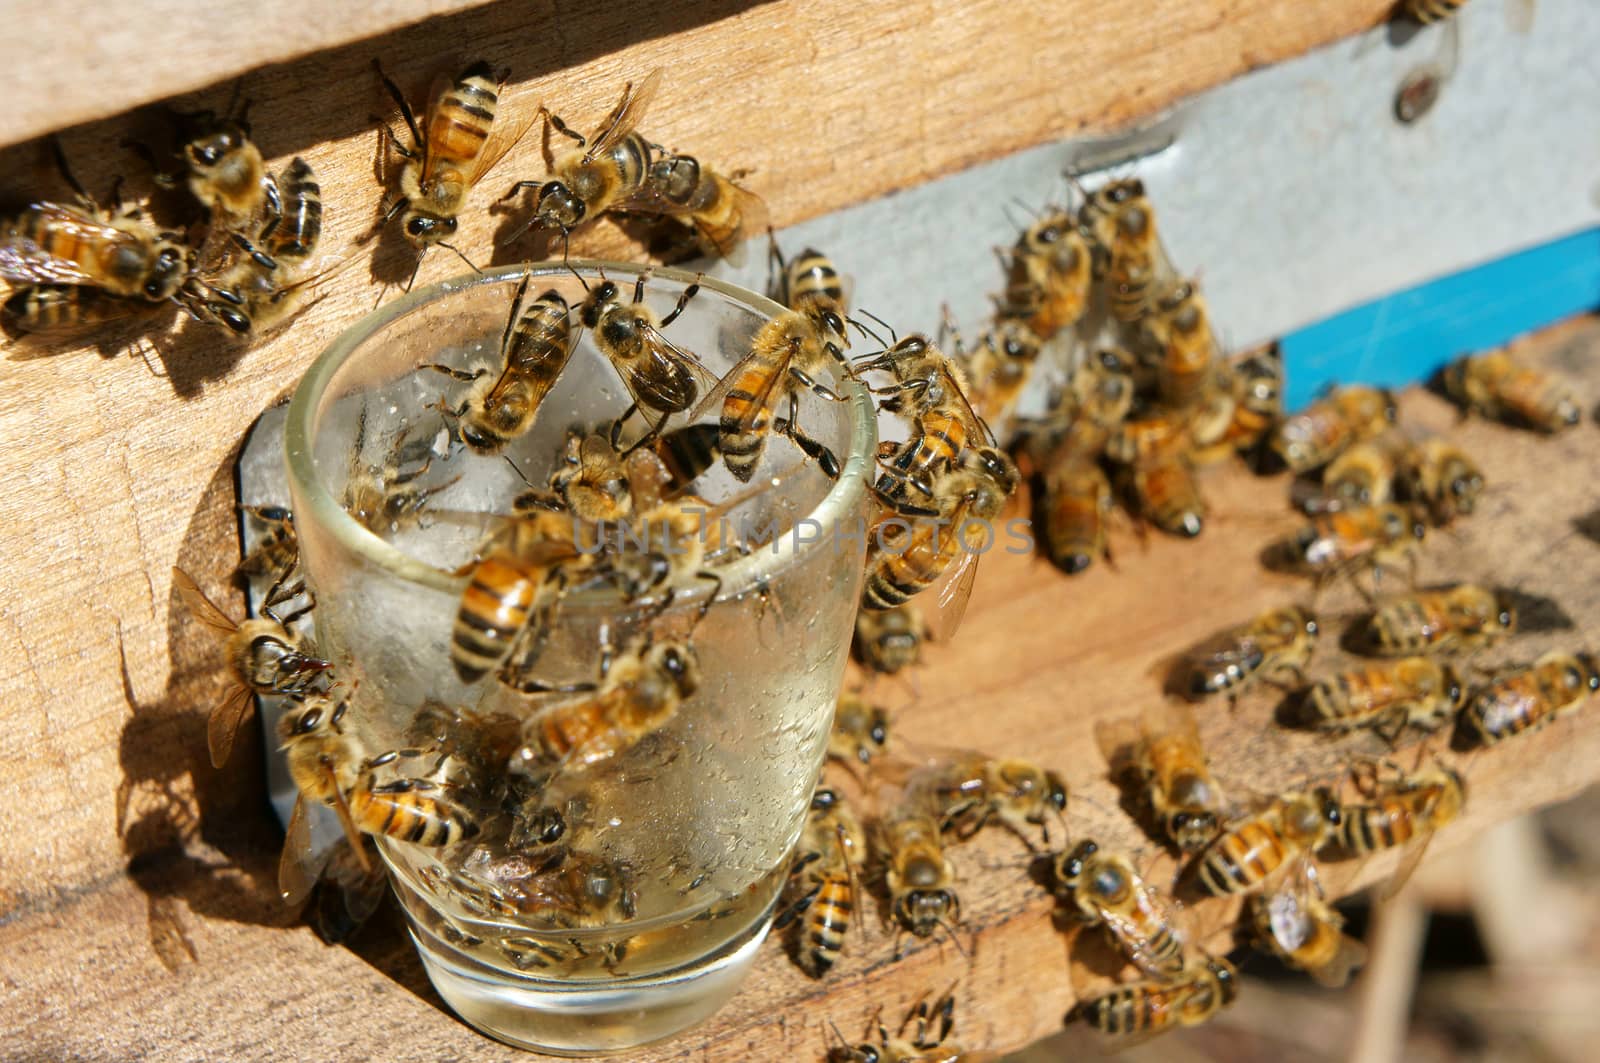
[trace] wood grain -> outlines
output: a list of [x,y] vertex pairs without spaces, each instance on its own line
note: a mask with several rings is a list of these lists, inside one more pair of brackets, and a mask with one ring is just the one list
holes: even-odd
[[[346,948],[323,948],[305,928],[285,928],[269,885],[276,838],[259,807],[259,784],[200,767],[199,711],[179,700],[147,707],[128,719],[139,741],[161,747],[163,762],[195,766],[133,781],[135,817],[155,847],[134,855],[129,872],[8,914],[0,927],[8,1003],[0,1032],[61,1058],[359,1058],[379,1050],[397,1060],[515,1057],[452,1020],[430,989],[392,911]],[[1291,525],[1283,477],[1257,479],[1236,468],[1218,468],[1205,476],[1214,519],[1197,542],[1118,535],[1117,563],[1069,580],[1037,559],[996,554],[984,560],[965,631],[908,680],[879,681],[870,693],[895,708],[895,731],[912,740],[1027,756],[1063,771],[1074,789],[1068,823],[1074,835],[1134,849],[1140,866],[1162,881],[1169,866],[1120,809],[1092,735],[1095,721],[1134,713],[1157,694],[1160,664],[1206,635],[1272,604],[1311,597],[1302,581],[1262,572],[1256,558],[1264,542]],[[706,1027],[631,1057],[643,1061],[821,1058],[826,1018],[854,1036],[880,1003],[894,1016],[920,993],[960,979],[958,1035],[968,1047],[1016,1048],[1058,1028],[1095,954],[1092,945],[1051,929],[1051,900],[1029,877],[1029,856],[1013,838],[987,835],[955,851],[970,959],[938,939],[893,962],[893,940],[870,903],[845,958],[827,982],[811,983],[769,942],[746,989]],[[1430,394],[1404,395],[1402,421],[1423,431],[1447,431],[1482,462],[1491,486],[1479,514],[1429,544],[1422,579],[1476,578],[1555,597],[1576,627],[1527,633],[1476,661],[1482,665],[1580,644],[1600,628],[1600,587],[1573,574],[1593,571],[1600,543],[1589,528],[1595,503],[1589,483],[1564,471],[1586,467],[1600,440],[1593,422],[1551,440],[1474,420],[1458,427],[1452,410]],[[1593,783],[1600,761],[1600,734],[1593,704],[1574,717],[1488,753],[1458,757],[1472,793],[1465,815],[1434,842],[1438,851],[1530,808],[1559,800]],[[1369,738],[1334,741],[1273,726],[1276,693],[1261,690],[1230,712],[1221,704],[1201,708],[1201,727],[1220,779],[1237,791],[1266,791],[1311,779],[1338,782],[1347,752],[1379,750]],[[1600,321],[1547,335],[1533,357],[1580,377],[1587,400],[1600,391]],[[1334,634],[1361,603],[1340,586],[1317,602],[1330,635],[1318,650],[1317,669],[1331,669],[1341,657]],[[1393,854],[1365,864],[1329,864],[1324,880],[1335,896],[1383,878],[1395,862]],[[1214,948],[1227,948],[1230,908],[1207,901],[1189,908],[1190,925]],[[53,808],[101,798],[94,788],[72,793],[41,772],[28,794]],[[175,616],[169,642],[185,652],[184,674],[204,670],[201,634]],[[161,933],[174,919],[190,941],[195,959]],[[7,848],[8,886],[17,880],[17,849]]]

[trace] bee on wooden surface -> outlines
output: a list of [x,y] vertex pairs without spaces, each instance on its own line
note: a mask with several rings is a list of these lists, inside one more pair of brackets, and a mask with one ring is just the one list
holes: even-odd
[[1408,567],[1408,576],[1414,584],[1418,558],[1418,548],[1430,530],[1422,507],[1389,503],[1318,515],[1279,543],[1278,548],[1294,568],[1322,579],[1366,568],[1373,570],[1375,580],[1380,572],[1404,560]]
[[399,195],[384,211],[379,227],[399,216],[406,239],[418,250],[417,269],[429,246],[438,245],[456,251],[447,241],[458,229],[459,217],[469,193],[519,141],[531,122],[508,134],[495,126],[505,76],[496,76],[487,61],[474,62],[432,96],[420,125],[402,91],[373,61],[384,86],[398,108],[410,134],[410,146],[403,145],[386,121],[381,127],[387,142],[405,161],[399,176]]
[[61,337],[141,316],[153,316],[157,308],[152,304],[119,297],[90,286],[33,284],[14,289],[0,308],[0,323],[9,335],[32,334]]
[[[85,286],[111,296],[157,304],[175,298],[189,275],[193,254],[176,233],[163,232],[135,206],[114,214],[99,207],[84,195],[80,207],[41,201],[32,203],[18,214],[0,221],[0,277],[16,286],[46,285],[47,290],[63,285]],[[106,312],[105,304],[79,298],[74,307],[79,317]],[[42,297],[54,313],[65,317],[66,300]],[[43,323],[44,317],[36,307],[32,319]],[[18,303],[18,293],[8,299],[8,308]]]
[[1114,942],[1141,971],[1153,978],[1176,978],[1189,966],[1185,951],[1186,936],[1177,923],[1176,912],[1170,904],[1135,871],[1132,861],[1122,853],[1102,851],[1096,842],[1087,839],[1055,859],[1054,874],[1078,909],[1078,918],[1090,925],[1103,925]]
[[1023,326],[1034,338],[1034,347],[1079,322],[1088,306],[1093,274],[1091,251],[1072,214],[1060,211],[1049,213],[1028,227],[1008,254],[1002,252],[1006,273],[1006,287],[996,309],[1003,326],[1009,319]]
[[1411,448],[1406,441],[1391,436],[1380,436],[1353,444],[1324,468],[1320,487],[1303,493],[1296,491],[1299,508],[1312,515],[1357,510],[1392,501],[1400,468]]
[[1308,721],[1321,730],[1338,732],[1367,727],[1393,745],[1408,726],[1431,732],[1447,721],[1462,704],[1466,689],[1454,669],[1425,657],[1405,657],[1393,661],[1363,665],[1319,681],[1306,692],[1302,702]]
[[1102,265],[1097,273],[1103,272],[1108,287],[1110,311],[1117,320],[1130,324],[1140,321],[1152,310],[1157,284],[1169,270],[1157,231],[1154,209],[1139,179],[1111,181],[1089,195],[1080,214],[1081,221],[1094,238]]
[[259,231],[256,238],[264,253],[276,263],[302,264],[313,255],[319,242],[322,228],[323,208],[320,187],[310,164],[297,155],[282,176],[275,180],[281,191],[281,204],[278,216]]
[[1400,479],[1407,497],[1424,505],[1436,527],[1447,525],[1458,516],[1471,514],[1484,488],[1484,476],[1477,464],[1455,445],[1439,439],[1430,439],[1411,449],[1400,468]]
[[307,801],[334,807],[358,861],[366,860],[363,832],[434,848],[449,846],[476,834],[480,826],[471,813],[452,796],[448,784],[422,777],[404,777],[378,782],[377,771],[419,751],[390,751],[373,758],[363,757],[356,739],[344,731],[343,723],[349,704],[346,696],[317,694],[280,719],[279,734],[291,777],[300,793],[288,825],[279,870],[279,889],[287,903],[298,904],[315,884],[320,867],[312,852]]
[[942,925],[953,941],[957,939],[951,924],[959,920],[959,899],[955,889],[955,871],[945,852],[938,820],[923,809],[921,802],[908,800],[878,823],[879,844],[885,863],[885,875],[893,915],[903,929],[918,937],[930,937]]
[[814,792],[808,817],[797,846],[791,872],[791,889],[799,895],[773,920],[775,929],[781,930],[803,914],[796,955],[802,968],[813,977],[820,978],[834,965],[841,954],[859,893],[858,879],[867,859],[866,836],[858,819],[837,792],[823,788]]
[[311,609],[309,605],[279,618],[274,607],[294,596],[298,588],[283,589],[281,577],[267,593],[260,617],[237,624],[208,599],[189,575],[175,566],[172,571],[173,584],[189,611],[206,626],[223,635],[232,681],[221,702],[213,708],[207,719],[208,744],[213,765],[220,768],[227,762],[236,736],[255,694],[304,695],[332,664],[310,654],[305,639],[288,627]]
[[1600,658],[1587,653],[1572,654],[1551,651],[1530,665],[1498,670],[1486,685],[1473,693],[1460,718],[1458,730],[1475,744],[1488,747],[1518,734],[1539,730],[1556,719],[1575,711],[1600,688]]
[[229,231],[241,231],[258,218],[270,224],[284,215],[279,184],[268,171],[260,150],[251,139],[247,102],[239,117],[219,116],[209,111],[182,116],[188,129],[179,153],[187,172],[187,184],[192,194],[210,213],[214,224]]
[[459,420],[459,433],[462,441],[476,453],[497,454],[513,440],[526,434],[532,427],[541,404],[570,359],[577,338],[572,326],[568,304],[558,291],[550,289],[530,300],[525,299],[531,278],[524,275],[515,290],[498,354],[498,371],[483,367],[471,373],[435,363],[427,367],[473,385],[465,400],[453,412]]
[[1233,361],[1229,367],[1234,389],[1235,405],[1232,421],[1224,437],[1238,450],[1243,451],[1255,447],[1272,432],[1282,415],[1282,393],[1284,382],[1284,371],[1280,345],[1275,341],[1262,348],[1249,352]]
[[1327,464],[1356,442],[1381,434],[1395,423],[1396,409],[1394,398],[1387,390],[1363,386],[1351,386],[1336,389],[1300,411],[1287,417],[1279,423],[1271,438],[1271,446],[1292,472],[1303,473]]
[[1343,809],[1331,791],[1320,787],[1312,792],[1288,792],[1277,797],[1263,810],[1230,824],[1191,867],[1193,877],[1204,892],[1217,897],[1255,891],[1285,864],[1316,851],[1335,836],[1343,817]]
[[1117,1047],[1127,1047],[1170,1029],[1201,1024],[1234,1001],[1238,993],[1237,972],[1225,959],[1212,958],[1201,964],[1193,965],[1177,978],[1142,981],[1120,985],[1098,996],[1078,1003],[1068,1017],[1081,1019],[1094,1028],[1118,1038]]
[[732,255],[745,234],[767,227],[767,210],[763,200],[737,183],[746,173],[741,170],[726,175],[688,155],[658,155],[651,165],[643,192],[659,212],[694,228],[699,252],[724,258]]
[[578,226],[609,211],[639,209],[656,198],[645,190],[656,152],[650,142],[634,130],[659,87],[662,72],[657,68],[636,85],[628,81],[618,101],[592,138],[573,131],[563,120],[542,106],[539,112],[549,127],[578,145],[555,156],[549,168],[550,175],[545,181],[529,180],[517,182],[501,201],[510,200],[529,188],[538,190],[534,217],[511,238],[535,225],[558,230],[566,237]]
[[1179,283],[1161,295],[1145,325],[1146,330],[1159,348],[1161,355],[1157,378],[1160,395],[1167,404],[1176,408],[1188,408],[1199,402],[1216,376],[1219,354],[1206,303],[1190,279]]
[[1315,648],[1319,632],[1317,621],[1308,611],[1297,606],[1269,609],[1247,623],[1201,644],[1187,655],[1183,676],[1182,690],[1190,700],[1198,700],[1225,691],[1235,700],[1257,682],[1287,674],[1303,682],[1305,669]]
[[915,771],[906,784],[907,800],[918,801],[936,817],[940,830],[960,841],[968,840],[993,820],[1012,832],[1032,850],[1029,826],[1038,827],[1046,844],[1050,843],[1048,820],[1053,817],[1064,826],[1064,813],[1068,799],[1068,787],[1060,775],[1025,760],[992,758],[980,753],[961,753]]
[[1480,648],[1515,632],[1518,622],[1517,612],[1510,596],[1476,584],[1460,584],[1446,589],[1420,591],[1382,601],[1366,625],[1367,649],[1384,656],[1405,656],[1423,653],[1451,653]]
[[1137,461],[1127,472],[1127,482],[1140,514],[1164,532],[1188,538],[1196,537],[1203,530],[1207,507],[1200,494],[1192,463],[1184,454],[1171,449]]
[[614,422],[611,435],[614,447],[619,443],[622,424],[636,411],[654,411],[661,415],[647,435],[658,436],[671,416],[694,408],[702,382],[715,384],[716,378],[694,354],[670,342],[661,332],[675,321],[699,290],[698,282],[686,286],[671,312],[660,318],[644,301],[644,290],[650,274],[648,270],[638,275],[631,303],[625,303],[615,282],[603,279],[588,290],[578,312],[582,325],[590,330],[595,344],[608,358],[631,395],[632,403]]
[[1304,859],[1285,888],[1264,893],[1249,899],[1249,918],[1258,943],[1288,966],[1307,972],[1318,984],[1330,988],[1341,988],[1347,983],[1353,971],[1366,963],[1367,951],[1364,945],[1343,933],[1344,918],[1323,899],[1314,864]]
[[853,761],[866,765],[885,750],[888,739],[888,713],[881,707],[870,704],[856,695],[845,693],[839,698],[829,739],[827,756],[848,764]]
[[1466,803],[1466,782],[1459,774],[1441,764],[1409,775],[1395,769],[1390,780],[1383,781],[1375,774],[1357,777],[1367,801],[1343,805],[1342,819],[1331,839],[1346,856],[1362,856],[1407,845],[1412,846],[1383,894],[1390,897],[1399,891],[1418,865],[1435,831],[1456,819]]
[[1142,789],[1145,802],[1168,839],[1182,852],[1192,854],[1202,850],[1213,841],[1222,828],[1226,803],[1223,791],[1211,773],[1192,710],[1180,703],[1164,702],[1145,711],[1137,720],[1129,719],[1097,725],[1096,736],[1114,777],[1125,776]]
[[889,398],[880,403],[880,408],[906,417],[916,426],[912,436],[897,448],[882,447],[890,453],[877,487],[881,496],[889,499],[934,498],[933,484],[942,470],[953,469],[971,448],[992,444],[993,436],[971,405],[963,372],[922,334],[914,334],[901,339],[883,351],[856,363],[857,370],[887,370],[896,379]]
[[[892,1037],[881,1021],[877,1021],[877,1042],[868,1041],[852,1046],[834,1029],[839,1043],[828,1050],[827,1063],[984,1063],[993,1059],[990,1055],[970,1052],[948,1040],[954,1024],[953,986],[930,1004],[926,993],[916,1001],[903,1019],[897,1034]],[[936,1016],[938,1023],[937,1034],[931,1028]],[[907,1033],[914,1023],[914,1032]]]
[[1097,557],[1110,558],[1108,526],[1113,504],[1111,485],[1103,469],[1093,458],[1070,457],[1047,464],[1044,473],[1045,546],[1052,563],[1068,574],[1082,573]]
[[664,640],[657,643],[647,636],[629,645],[615,656],[603,651],[598,684],[554,686],[530,680],[519,687],[526,692],[587,692],[584,696],[542,709],[529,719],[524,731],[524,745],[512,758],[518,765],[557,770],[585,770],[627,752],[641,739],[665,726],[699,687],[700,676],[694,651],[687,643]]
[[994,420],[1008,416],[1027,383],[1042,350],[1042,340],[1023,321],[1000,319],[994,327],[984,333],[971,351],[965,350],[958,337],[955,344],[957,360],[965,365],[965,375],[972,387],[971,402],[981,417]]
[[854,646],[857,658],[867,667],[881,674],[895,674],[918,663],[921,659],[921,649],[928,636],[927,626],[916,607],[910,603],[880,611],[861,610],[856,618]]

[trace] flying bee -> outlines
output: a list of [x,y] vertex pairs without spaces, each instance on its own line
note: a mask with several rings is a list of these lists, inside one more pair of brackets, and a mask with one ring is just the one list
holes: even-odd
[[1180,703],[1165,702],[1146,710],[1138,720],[1104,722],[1095,729],[1097,739],[1114,777],[1125,777],[1142,790],[1145,803],[1167,837],[1181,852],[1192,854],[1205,849],[1222,829],[1226,801],[1222,790],[1211,773],[1192,710]]
[[880,611],[860,611],[856,619],[854,648],[858,659],[873,671],[884,674],[895,674],[919,662],[921,658],[921,648],[928,636],[927,626],[915,606],[908,604]]
[[651,165],[643,192],[660,212],[694,228],[700,252],[721,257],[731,256],[745,233],[766,227],[767,211],[763,200],[736,182],[744,176],[744,170],[725,175],[689,155],[665,154],[657,157]]
[[888,739],[888,713],[881,707],[870,704],[856,695],[846,693],[841,695],[836,707],[828,744],[828,756],[848,764],[853,761],[866,765],[885,750]]
[[1450,588],[1422,591],[1389,599],[1381,603],[1366,624],[1368,649],[1384,656],[1403,656],[1424,653],[1451,653],[1484,647],[1516,631],[1518,622],[1517,611],[1509,596],[1475,584],[1460,584]]
[[410,146],[403,145],[386,121],[381,127],[387,142],[405,161],[399,176],[399,195],[384,211],[379,227],[399,216],[406,239],[418,250],[417,269],[428,248],[435,245],[457,250],[445,241],[457,232],[458,219],[470,192],[520,140],[532,121],[508,135],[495,136],[500,94],[504,86],[504,76],[496,76],[488,62],[476,61],[433,95],[420,125],[403,93],[374,60],[374,65],[384,86],[398,108],[410,134]]
[[[829,1049],[825,1063],[984,1063],[994,1057],[969,1052],[948,1039],[954,1025],[953,986],[930,1004],[926,993],[916,1001],[903,1019],[896,1035],[892,1037],[881,1021],[877,1021],[877,1042],[868,1041],[852,1046],[834,1029],[839,1043]],[[938,1031],[933,1033],[932,1025],[937,1015]],[[914,1023],[914,1032],[907,1034]]]
[[1027,227],[1005,259],[1007,285],[996,310],[1003,326],[1013,320],[1034,336],[1034,346],[1049,340],[1064,329],[1073,327],[1082,317],[1088,305],[1093,275],[1091,251],[1071,213],[1053,211]]
[[1400,468],[1400,478],[1408,497],[1424,505],[1436,527],[1447,525],[1458,516],[1471,514],[1484,487],[1484,476],[1475,462],[1456,446],[1440,439],[1430,439],[1412,449]]
[[1281,420],[1272,436],[1270,445],[1292,472],[1301,473],[1310,471],[1328,463],[1356,442],[1381,434],[1395,423],[1396,407],[1392,394],[1386,390],[1362,386],[1336,388],[1306,408]]
[[1321,985],[1330,988],[1341,988],[1347,983],[1353,970],[1365,964],[1367,952],[1363,944],[1342,933],[1343,917],[1323,899],[1314,864],[1308,860],[1301,860],[1288,886],[1252,897],[1249,904],[1249,914],[1257,942],[1287,965],[1306,972]]
[[1138,507],[1140,514],[1164,532],[1189,538],[1197,536],[1203,530],[1207,507],[1200,494],[1193,466],[1187,456],[1173,449],[1150,456],[1135,463],[1127,472],[1127,482]]
[[1238,987],[1236,970],[1227,960],[1213,958],[1190,967],[1176,978],[1147,980],[1119,985],[1096,997],[1078,1003],[1068,1017],[1081,1019],[1102,1032],[1117,1037],[1119,1046],[1126,1047],[1155,1035],[1180,1026],[1192,1026],[1202,1024],[1236,999]]
[[1396,437],[1380,436],[1353,444],[1324,468],[1320,488],[1296,499],[1301,509],[1312,515],[1360,509],[1391,502],[1400,466],[1410,448],[1409,443]]
[[1515,735],[1540,729],[1560,717],[1575,711],[1600,688],[1600,658],[1588,653],[1570,654],[1551,651],[1529,666],[1514,667],[1498,671],[1484,687],[1474,692],[1460,718],[1458,728],[1463,735],[1482,747],[1492,746]]
[[572,130],[558,117],[543,106],[538,113],[552,130],[575,141],[577,146],[549,160],[549,179],[518,181],[500,202],[511,199],[530,188],[538,190],[535,215],[513,238],[535,225],[560,231],[566,237],[578,226],[608,211],[641,209],[641,204],[653,204],[655,197],[645,191],[656,153],[651,143],[634,130],[660,85],[661,70],[653,70],[637,85],[627,82],[619,100],[595,134],[588,138]]
[[1284,376],[1281,348],[1276,341],[1261,348],[1248,352],[1231,362],[1229,367],[1234,389],[1235,404],[1232,422],[1226,433],[1226,438],[1237,450],[1244,451],[1256,446],[1271,433],[1282,415],[1282,395]]
[[476,834],[480,826],[474,816],[450,794],[448,784],[424,777],[403,777],[379,783],[376,771],[421,752],[393,750],[372,758],[363,758],[355,737],[345,733],[343,722],[350,703],[346,695],[315,694],[280,719],[279,734],[290,774],[300,792],[287,829],[279,870],[279,889],[287,903],[296,904],[310,892],[322,867],[312,854],[307,802],[321,803],[334,808],[358,861],[365,861],[364,832],[431,848],[447,847]]
[[526,692],[586,692],[584,696],[543,709],[529,719],[524,731],[524,745],[512,758],[518,765],[582,771],[621,755],[669,722],[701,682],[695,655],[689,644],[672,641],[653,642],[648,636],[626,646],[618,656],[603,651],[598,684],[554,687],[535,681],[520,687]]
[[207,722],[208,745],[213,765],[220,768],[228,761],[236,735],[255,694],[304,695],[332,663],[310,655],[305,639],[288,627],[311,609],[310,605],[280,617],[273,611],[277,605],[293,596],[297,588],[283,589],[281,575],[265,597],[260,617],[237,624],[208,599],[186,571],[173,567],[173,584],[186,606],[204,625],[225,636],[227,658],[233,681],[221,702],[212,709]]
[[[899,607],[934,584],[953,565],[957,566],[940,596],[941,621],[948,636],[958,625],[971,589],[978,557],[991,533],[990,526],[1019,482],[1018,472],[1004,452],[987,446],[963,451],[957,465],[940,473],[933,485],[934,514],[955,531],[941,536],[938,523],[923,520],[914,527],[896,516],[887,517],[869,530],[869,546],[861,607],[870,611]],[[903,512],[921,512],[907,507]]]
[[1161,357],[1157,378],[1161,396],[1166,403],[1177,408],[1191,407],[1201,400],[1217,372],[1218,351],[1205,300],[1198,292],[1193,281],[1185,279],[1161,295],[1145,324],[1146,331],[1160,348]]
[[636,411],[656,411],[662,415],[648,435],[659,435],[669,417],[694,407],[702,381],[714,383],[717,379],[694,354],[671,343],[661,332],[675,321],[699,290],[698,282],[686,286],[672,311],[660,318],[644,303],[644,290],[651,271],[645,270],[636,279],[632,303],[623,303],[617,284],[606,279],[589,289],[579,311],[580,322],[590,331],[596,345],[605,354],[628,389],[633,401],[625,412],[614,422],[611,435],[614,447],[619,443],[622,424]]
[[1096,272],[1105,276],[1108,287],[1110,312],[1119,321],[1130,324],[1140,321],[1151,311],[1157,282],[1169,271],[1157,231],[1154,209],[1139,179],[1111,181],[1088,196],[1080,213],[1080,219],[1094,239],[1100,267]]
[[1402,560],[1407,563],[1410,577],[1414,584],[1418,558],[1418,547],[1426,538],[1429,528],[1423,508],[1388,503],[1319,515],[1277,545],[1295,568],[1323,579],[1343,573],[1352,575],[1359,568],[1372,568],[1375,581],[1378,573]]
[[1103,925],[1111,938],[1142,972],[1157,979],[1178,977],[1189,963],[1185,955],[1185,934],[1177,923],[1176,911],[1135,870],[1132,862],[1125,854],[1102,851],[1096,841],[1086,840],[1058,856],[1054,865],[1055,880],[1066,890],[1077,909],[1077,918],[1090,925]]
[[964,350],[958,338],[956,345],[956,359],[965,365],[965,375],[972,386],[971,403],[981,416],[992,420],[1008,416],[1028,381],[1043,349],[1041,338],[1024,321],[1001,318],[991,330],[984,333],[971,351]]
[[1022,759],[994,759],[979,753],[960,753],[914,771],[906,783],[907,800],[919,801],[935,818],[941,831],[959,841],[968,840],[992,821],[1004,826],[1033,850],[1029,827],[1038,826],[1047,845],[1049,841],[1048,819],[1052,816],[1063,823],[1069,788],[1059,774]]
[[1113,506],[1111,486],[1105,472],[1096,461],[1071,455],[1061,460],[1054,460],[1044,469],[1045,544],[1050,560],[1065,573],[1075,574],[1085,571],[1096,557],[1110,557],[1108,525]]
[[1462,704],[1466,688],[1454,669],[1425,657],[1412,656],[1351,669],[1317,682],[1305,693],[1302,703],[1309,722],[1321,730],[1336,732],[1368,727],[1392,745],[1408,726],[1432,732],[1448,720]]
[[897,449],[891,449],[887,467],[877,486],[881,496],[891,499],[910,499],[913,489],[924,498],[933,498],[933,483],[941,469],[954,468],[969,449],[993,443],[993,437],[967,398],[967,385],[961,370],[920,333],[896,340],[892,346],[855,364],[858,370],[888,370],[895,379],[895,384],[882,390],[892,393],[879,407],[914,421],[915,433]]
[[878,824],[880,850],[884,854],[886,880],[893,914],[903,929],[918,937],[929,937],[942,925],[953,941],[957,940],[951,924],[959,920],[959,899],[955,889],[955,871],[945,852],[937,819],[924,810],[920,801],[906,801]]
[[1254,892],[1283,866],[1318,849],[1335,836],[1343,817],[1343,809],[1330,789],[1319,788],[1311,792],[1287,792],[1275,798],[1265,809],[1228,825],[1191,867],[1191,873],[1202,890],[1214,897]]
[[1183,691],[1193,701],[1227,690],[1234,700],[1256,682],[1287,673],[1300,680],[1315,648],[1319,632],[1317,621],[1308,611],[1296,605],[1267,610],[1247,623],[1201,644],[1188,654]]
[[577,336],[572,327],[568,304],[556,290],[549,289],[530,301],[525,299],[531,277],[525,275],[517,285],[499,350],[499,373],[484,368],[470,374],[438,363],[428,366],[453,378],[474,384],[471,391],[455,413],[460,422],[459,431],[462,441],[476,453],[497,454],[512,441],[531,430],[541,404],[570,359]]
[[1418,865],[1435,831],[1456,819],[1466,803],[1466,782],[1459,774],[1441,764],[1409,775],[1400,773],[1385,783],[1372,774],[1362,784],[1367,801],[1343,806],[1341,819],[1332,840],[1346,856],[1364,856],[1389,849],[1412,846],[1384,892],[1384,897],[1396,895]]
[[774,927],[781,930],[803,914],[805,919],[800,932],[797,953],[802,969],[819,979],[835,964],[843,949],[859,891],[857,881],[867,859],[866,836],[855,814],[835,791],[819,787],[813,796],[808,817],[795,851],[791,888],[799,896],[774,919]]

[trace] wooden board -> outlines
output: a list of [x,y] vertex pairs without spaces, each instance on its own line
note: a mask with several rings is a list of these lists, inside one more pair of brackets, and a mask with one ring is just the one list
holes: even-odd
[[[276,839],[261,804],[258,780],[204,768],[200,718],[208,656],[202,634],[174,613],[168,641],[181,654],[168,694],[138,694],[120,745],[130,810],[123,845],[132,873],[21,899],[0,921],[8,1004],[0,1032],[47,1055],[80,1058],[351,1058],[377,1053],[399,1060],[520,1057],[481,1039],[442,1010],[393,915],[369,928],[353,948],[325,948],[304,928],[285,928],[270,886]],[[1197,542],[1118,535],[1118,563],[1069,580],[1035,558],[987,557],[963,634],[910,679],[875,683],[871,694],[895,708],[897,733],[927,742],[977,746],[998,755],[1027,755],[1064,772],[1073,788],[1068,822],[1074,835],[1137,849],[1141,866],[1162,877],[1166,866],[1121,810],[1092,736],[1095,721],[1135,712],[1157,695],[1157,664],[1201,638],[1268,605],[1311,598],[1303,582],[1262,572],[1256,558],[1267,539],[1292,525],[1283,477],[1257,479],[1229,466],[1206,475],[1214,518]],[[703,1029],[629,1057],[643,1061],[821,1058],[826,1018],[856,1036],[880,1003],[892,1017],[921,992],[960,980],[958,1034],[969,1047],[1014,1048],[1057,1029],[1074,997],[1074,942],[1050,929],[1050,900],[1027,876],[1028,855],[1013,838],[987,835],[956,850],[970,960],[938,939],[893,962],[893,941],[867,904],[863,931],[829,980],[813,984],[769,941],[746,989]],[[1401,420],[1423,430],[1448,431],[1483,463],[1491,487],[1478,515],[1430,543],[1423,580],[1474,578],[1554,596],[1576,624],[1575,630],[1527,634],[1476,661],[1483,665],[1584,643],[1600,626],[1600,586],[1573,575],[1593,571],[1600,549],[1591,484],[1567,471],[1590,468],[1600,432],[1592,421],[1553,440],[1475,421],[1456,428],[1454,412],[1433,395],[1406,394]],[[1472,794],[1465,816],[1435,841],[1441,851],[1498,821],[1578,792],[1600,773],[1599,704],[1491,753],[1461,758]],[[1341,776],[1347,751],[1375,749],[1364,739],[1334,742],[1273,727],[1274,694],[1263,690],[1230,713],[1222,704],[1202,708],[1202,731],[1224,784],[1259,791]],[[60,858],[48,831],[60,807],[103,800],[105,779],[68,793],[41,771],[28,800],[43,815],[7,818],[6,885],[29,882],[30,866]],[[1590,320],[1545,336],[1536,359],[1577,375],[1588,403],[1600,392],[1600,323]],[[1325,880],[1334,896],[1382,878],[1394,863],[1392,855],[1361,865],[1331,864]],[[1189,910],[1211,947],[1226,947],[1228,907],[1210,901]],[[1341,586],[1317,603],[1331,635],[1360,602]],[[180,562],[219,572],[227,562],[185,552]],[[1340,657],[1330,636],[1318,651],[1319,670]],[[136,689],[159,669],[133,664]],[[176,921],[193,951],[166,929]]]

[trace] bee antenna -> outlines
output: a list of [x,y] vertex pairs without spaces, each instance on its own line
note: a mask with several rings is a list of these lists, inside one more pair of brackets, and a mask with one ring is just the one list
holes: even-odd
[[[895,329],[882,319],[865,308],[861,308],[858,312],[869,318],[887,330],[893,343],[898,343],[898,336]],[[862,331],[864,335],[868,335],[882,345],[881,337],[864,329],[860,323],[852,320],[852,324],[856,325],[857,329]]]
[[956,931],[947,919],[941,919],[939,924],[945,931],[950,941],[964,958],[970,959],[971,955],[967,948],[963,946]]
[[454,253],[466,263],[471,270],[475,273],[481,274],[483,271],[472,262],[466,255],[453,245],[443,241],[439,241],[439,246],[446,248]]
[[508,455],[503,455],[504,459],[507,463],[524,483],[531,488],[537,487],[523,472],[513,459]]
[[[409,293],[420,270],[420,266],[426,254],[427,248],[426,245],[419,250],[413,272],[402,291]],[[382,296],[381,292],[379,298],[381,303]]]

